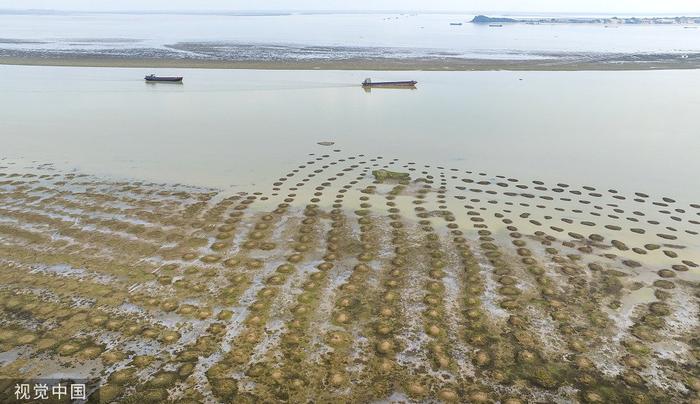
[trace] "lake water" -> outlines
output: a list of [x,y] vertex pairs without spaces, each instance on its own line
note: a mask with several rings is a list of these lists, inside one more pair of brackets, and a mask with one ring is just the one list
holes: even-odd
[[[0,70],[0,314],[0,364],[16,379],[81,378],[101,381],[102,401],[130,401],[142,396],[216,402],[255,397],[259,401],[421,401],[463,397],[502,402],[516,394],[524,402],[576,402],[593,398],[617,402],[644,395],[660,402],[683,402],[692,386],[700,272],[700,144],[696,114],[700,108],[700,70],[531,72],[399,72],[101,68],[1,65]],[[360,82],[368,76],[376,80],[418,80],[417,89],[363,89]],[[184,84],[145,83],[144,74],[184,75]],[[381,180],[381,167],[410,176],[410,181]],[[115,35],[112,27],[93,26],[90,35]],[[590,375],[595,387],[568,376]],[[66,23],[63,32],[86,29]],[[644,351],[643,366],[633,361]]]
[[[696,175],[700,170],[700,139],[697,135],[697,113],[700,107],[700,71],[582,72],[388,72],[204,70],[153,70],[159,74],[179,73],[185,76],[184,85],[148,84],[143,81],[144,69],[77,68],[2,66],[0,70],[0,127],[1,157],[23,161],[41,161],[96,174],[225,188],[266,182],[298,163],[310,152],[324,153],[333,148],[448,167],[551,182],[559,181],[684,198],[696,203],[700,198]],[[418,79],[417,90],[363,90],[358,83],[370,76],[376,79]],[[315,144],[320,141],[336,142],[330,149]]]
[[[314,51],[317,57],[443,56],[500,59],[534,58],[543,53],[609,54],[614,53],[690,53],[700,51],[700,30],[687,28],[681,25],[660,25],[650,26],[632,25],[608,28],[603,25],[576,24],[538,25],[514,24],[496,28],[468,23],[474,15],[440,14],[303,14],[246,16],[236,15],[130,14],[96,14],[74,13],[53,15],[0,13],[0,51],[6,53],[19,50],[43,53],[97,53],[149,57],[193,57],[208,58],[212,56],[190,48],[176,50],[167,46],[179,43],[218,43],[219,56],[230,57],[224,51],[227,46],[241,58],[242,51],[235,46],[243,44],[271,45],[291,48],[291,57],[308,57],[308,52],[298,51],[299,46],[332,47]],[[337,47],[352,47],[352,52],[348,53]],[[449,25],[460,22],[461,26]]]

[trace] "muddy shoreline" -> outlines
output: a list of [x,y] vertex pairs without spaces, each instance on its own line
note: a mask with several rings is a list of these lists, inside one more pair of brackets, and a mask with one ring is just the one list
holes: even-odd
[[303,60],[295,59],[261,60],[248,59],[242,60],[226,60],[193,58],[127,57],[100,55],[64,55],[38,56],[30,54],[0,56],[0,65],[55,66],[139,68],[179,68],[224,69],[285,70],[352,70],[375,71],[568,71],[630,71],[696,69],[700,68],[700,55],[691,55],[685,58],[681,55],[609,55],[600,57],[572,56],[566,58],[556,57],[528,60],[473,59],[447,58],[364,58],[342,59],[315,59]]

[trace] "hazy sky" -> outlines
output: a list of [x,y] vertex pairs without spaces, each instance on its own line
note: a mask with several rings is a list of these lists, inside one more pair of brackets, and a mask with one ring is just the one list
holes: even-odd
[[275,10],[331,10],[335,9],[348,10],[438,10],[461,11],[568,12],[611,13],[664,13],[679,14],[700,11],[700,0],[262,0],[258,1],[228,0],[0,0],[0,8],[21,9],[33,8],[81,10]]

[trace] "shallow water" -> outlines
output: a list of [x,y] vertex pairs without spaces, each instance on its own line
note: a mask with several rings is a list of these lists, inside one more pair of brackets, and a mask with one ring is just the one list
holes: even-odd
[[[700,71],[593,72],[397,72],[154,70],[158,74],[184,74],[184,85],[143,83],[144,69],[75,68],[1,66],[0,71],[0,138],[3,158],[53,163],[64,169],[76,168],[94,174],[231,189],[267,181],[292,166],[310,152],[325,152],[337,147],[360,154],[369,150],[385,157],[503,175],[647,193],[698,202],[700,195],[693,173],[700,172],[700,139],[697,135],[696,115],[700,102],[700,94],[689,89],[700,87]],[[416,90],[375,89],[367,94],[357,83],[370,76],[376,79],[415,79],[420,81]],[[336,143],[329,147],[316,145],[320,140]]]
[[[166,46],[182,42],[244,44],[257,44],[289,46],[290,58],[304,58],[304,52],[295,51],[294,46],[331,47],[317,50],[326,57],[337,57],[343,54],[336,47],[350,46],[364,48],[354,56],[381,56],[384,47],[407,56],[422,56],[445,52],[453,56],[473,58],[511,58],[532,57],[539,53],[690,53],[699,51],[697,29],[685,29],[683,25],[632,25],[611,29],[602,24],[577,24],[537,25],[517,24],[496,28],[468,23],[474,15],[446,14],[311,14],[263,15],[111,14],[66,13],[56,14],[0,14],[0,49],[73,52],[123,52],[132,56],[155,56],[155,51],[166,52],[171,56],[184,55],[208,58],[203,52],[171,52]],[[461,26],[449,25],[461,21]],[[260,56],[266,49],[260,48]]]

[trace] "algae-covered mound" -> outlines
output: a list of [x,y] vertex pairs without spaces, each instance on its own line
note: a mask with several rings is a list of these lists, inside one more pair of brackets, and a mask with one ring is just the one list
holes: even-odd
[[383,169],[379,169],[381,170],[376,170],[372,171],[372,175],[374,176],[376,180],[382,182],[388,180],[410,180],[410,175],[407,173],[396,172]]

